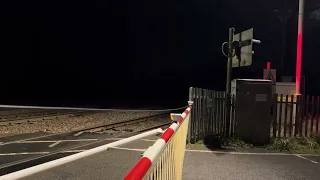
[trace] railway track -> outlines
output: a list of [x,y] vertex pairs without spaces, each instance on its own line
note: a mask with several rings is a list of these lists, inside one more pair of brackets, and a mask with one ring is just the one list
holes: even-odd
[[44,154],[37,155],[27,158],[22,159],[8,163],[2,164],[0,166],[0,175],[3,175],[9,173],[28,167],[43,163],[43,159],[45,159],[64,152],[71,152],[80,148],[88,146],[98,146],[102,143],[106,141],[110,141],[111,139],[118,138],[122,136],[132,136],[138,133],[161,127],[168,127],[171,123],[168,117],[168,113],[162,114],[140,118],[123,121],[114,123],[107,124],[100,126],[83,129],[77,131],[62,133],[52,134],[25,139],[21,139],[17,141],[8,142],[0,145],[0,147],[5,145],[22,142],[26,142],[32,140],[43,138],[58,136],[70,134],[74,136],[78,136],[85,132],[95,132],[102,129],[106,130],[133,124],[143,122],[157,118],[164,118],[164,117],[168,118],[168,122],[163,123],[159,123],[155,125],[146,127],[139,130],[128,132],[124,132],[113,135],[109,135],[105,138],[99,139],[81,144],[68,146],[69,147],[60,148],[51,152]]
[[155,118],[164,117],[168,117],[168,114],[158,114],[160,115],[156,115],[140,118],[123,121],[117,122],[110,124],[98,126],[92,127],[85,129],[82,130],[75,134],[73,135],[76,136],[77,136],[85,132],[97,132],[105,130],[109,130],[124,126],[129,125],[130,125],[147,121],[150,119]]
[[9,125],[27,123],[36,123],[37,121],[48,120],[56,119],[61,118],[79,116],[89,113],[90,112],[76,111],[54,111],[50,110],[52,111],[36,111],[20,113],[0,113],[0,126],[4,126]]

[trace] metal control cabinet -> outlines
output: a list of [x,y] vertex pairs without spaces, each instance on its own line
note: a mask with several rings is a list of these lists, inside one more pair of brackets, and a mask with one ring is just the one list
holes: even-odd
[[247,142],[254,144],[265,144],[269,143],[270,137],[270,129],[272,118],[271,109],[272,111],[272,98],[273,86],[271,80],[249,79],[236,79],[232,81],[232,92],[235,96],[235,134],[240,138]]

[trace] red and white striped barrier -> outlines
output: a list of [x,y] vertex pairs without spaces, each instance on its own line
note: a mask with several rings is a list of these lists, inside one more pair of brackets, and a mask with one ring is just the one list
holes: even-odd
[[187,116],[190,112],[192,108],[192,105],[190,106],[182,113],[180,118],[178,122],[180,125],[183,121]]
[[141,180],[146,174],[158,156],[166,146],[168,142],[174,134],[179,128],[182,123],[189,114],[192,108],[191,104],[181,115],[178,122],[177,123],[173,123],[162,135],[155,143],[144,152],[143,156],[139,161],[127,175],[124,179],[125,180]]
[[91,149],[78,153],[58,159],[41,164],[34,166],[18,171],[8,174],[1,176],[0,175],[0,180],[14,180],[24,178],[31,175],[59,166],[68,163],[88,156],[93,155],[106,150],[112,147],[114,147],[122,145],[136,140],[160,133],[163,130],[160,128],[153,130],[142,133],[128,138],[123,139]]

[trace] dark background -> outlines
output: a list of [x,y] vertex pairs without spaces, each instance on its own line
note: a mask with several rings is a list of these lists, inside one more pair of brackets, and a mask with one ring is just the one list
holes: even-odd
[[[228,39],[228,28],[234,26],[238,32],[254,27],[254,37],[261,40],[262,44],[254,46],[253,66],[233,69],[233,78],[262,78],[262,71],[266,66],[266,61],[271,61],[271,67],[277,69],[277,76],[286,75],[295,75],[295,68],[298,0],[287,2],[276,0],[263,1],[245,0],[240,1],[234,0],[165,0],[161,1],[89,0],[66,1],[52,0],[19,0],[1,0],[0,5],[0,49],[1,69],[0,104],[18,104],[62,106],[109,107],[176,107],[186,105],[188,98],[188,87],[192,86],[220,90],[225,90],[226,59],[221,52],[221,44]],[[303,54],[303,74],[306,78],[306,93],[312,95],[320,95],[320,87],[317,80],[320,76],[319,63],[320,37],[319,14],[320,4],[315,0],[306,0]],[[292,11],[285,26],[281,20],[284,13]],[[284,56],[283,67],[280,62],[282,54]],[[284,34],[285,44],[281,43]],[[286,27],[285,33],[281,32]]]

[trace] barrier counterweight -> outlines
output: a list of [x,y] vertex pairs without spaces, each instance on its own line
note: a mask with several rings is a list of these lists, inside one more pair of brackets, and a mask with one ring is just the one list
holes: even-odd
[[192,106],[190,105],[181,115],[179,120],[171,125],[154,144],[145,151],[142,158],[140,160],[133,168],[124,179],[127,180],[182,180],[182,172],[186,142],[189,121],[190,119],[190,113]]

